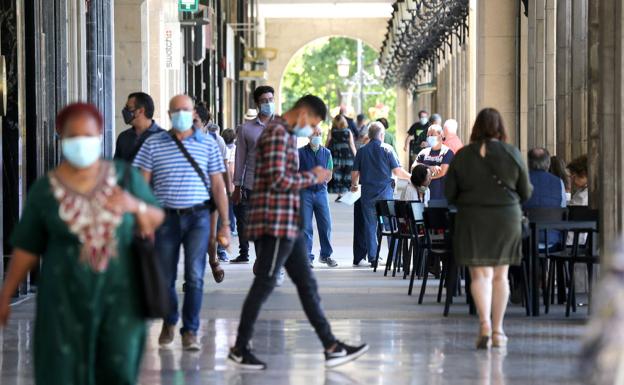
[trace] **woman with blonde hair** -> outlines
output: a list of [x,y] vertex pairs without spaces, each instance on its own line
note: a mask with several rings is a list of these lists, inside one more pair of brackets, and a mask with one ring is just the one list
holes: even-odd
[[331,152],[334,163],[333,176],[328,185],[328,189],[329,193],[334,193],[338,194],[338,199],[345,193],[351,189],[351,173],[356,152],[355,144],[352,132],[348,127],[348,123],[344,116],[338,115],[333,119],[332,128],[327,138],[326,146]]

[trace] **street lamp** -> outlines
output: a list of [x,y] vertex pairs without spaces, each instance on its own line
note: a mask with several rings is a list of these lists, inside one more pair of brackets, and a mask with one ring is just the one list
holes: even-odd
[[351,61],[345,57],[343,57],[337,61],[337,70],[340,77],[344,78],[348,77],[350,73],[350,69]]

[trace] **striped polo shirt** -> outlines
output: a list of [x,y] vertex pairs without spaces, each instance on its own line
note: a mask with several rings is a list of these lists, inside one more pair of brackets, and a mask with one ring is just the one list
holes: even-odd
[[[154,135],[146,140],[133,162],[134,166],[152,173],[152,185],[156,196],[164,208],[180,209],[187,208],[200,204],[209,199],[209,195],[201,179],[175,143],[169,132],[162,132]],[[207,176],[225,172],[224,163],[217,144],[213,138],[204,134],[199,130],[195,130],[194,134],[182,141],[183,144]],[[208,178],[207,182],[210,187],[210,179]]]

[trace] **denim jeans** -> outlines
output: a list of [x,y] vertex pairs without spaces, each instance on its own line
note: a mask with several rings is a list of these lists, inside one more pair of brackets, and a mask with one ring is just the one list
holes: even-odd
[[236,217],[236,222],[238,234],[239,242],[239,256],[247,258],[249,257],[249,240],[246,233],[246,226],[248,222],[248,218],[247,217],[249,209],[249,202],[252,191],[245,188],[241,188],[241,192],[242,196],[240,203],[234,206],[234,210]]
[[172,305],[172,311],[163,321],[169,325],[174,325],[179,321],[178,298],[176,288],[177,269],[180,256],[180,247],[183,246],[184,252],[184,299],[182,309],[182,333],[188,331],[196,333],[199,328],[200,318],[199,319],[203,295],[204,276],[210,232],[210,210],[202,210],[197,212],[183,215],[168,212],[164,222],[156,233],[156,247],[166,280],[169,284],[169,294]]
[[275,238],[266,236],[255,241],[256,253],[255,278],[244,303],[241,315],[236,346],[239,350],[247,348],[253,334],[253,328],[262,306],[274,289],[280,269],[284,267],[289,276],[297,288],[298,294],[308,320],[314,328],[325,349],[329,349],[337,342],[321,307],[317,284],[309,264],[303,235],[299,235],[296,239]]
[[354,235],[353,250],[354,258],[353,263],[357,264],[362,260],[368,258],[368,262],[374,262],[378,246],[377,237],[377,219],[375,205],[376,201],[372,200],[366,200],[361,198],[355,203],[354,212]]
[[314,254],[312,253],[313,245],[313,222],[312,217],[316,217],[317,229],[319,234],[320,246],[320,258],[323,259],[330,257],[333,252],[330,241],[332,228],[331,216],[329,208],[329,199],[327,190],[313,191],[307,189],[301,191],[301,206],[300,213],[302,221],[304,237],[305,237],[307,250],[310,261],[314,261]]

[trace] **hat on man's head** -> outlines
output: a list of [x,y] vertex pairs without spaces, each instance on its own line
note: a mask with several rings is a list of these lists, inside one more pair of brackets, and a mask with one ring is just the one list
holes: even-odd
[[256,109],[248,109],[244,117],[245,120],[252,120],[256,119],[258,114]]

